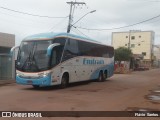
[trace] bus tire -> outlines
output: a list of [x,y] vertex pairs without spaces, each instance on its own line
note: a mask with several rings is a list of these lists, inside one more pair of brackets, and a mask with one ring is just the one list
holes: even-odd
[[64,74],[61,81],[60,88],[63,89],[67,87],[69,82],[69,78],[68,74]]
[[104,80],[104,76],[103,71],[100,71],[97,81],[99,82],[103,82]]
[[37,89],[41,86],[37,85],[33,85],[32,84],[33,88]]
[[108,73],[106,69],[104,72],[104,79],[105,81],[108,77]]

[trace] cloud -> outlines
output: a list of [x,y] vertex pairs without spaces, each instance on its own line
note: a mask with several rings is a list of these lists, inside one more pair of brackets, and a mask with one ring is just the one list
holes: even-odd
[[[110,28],[119,27],[139,22],[150,18],[156,16],[160,14],[160,8],[159,6],[160,2],[156,2],[152,0],[78,0],[76,1],[86,2],[86,6],[77,6],[74,13],[74,21],[73,23],[83,16],[85,14],[93,10],[96,10],[96,12],[86,16],[75,25],[77,26],[92,28]],[[0,9],[0,20],[1,18],[0,24],[1,26],[0,31],[2,32],[11,33],[16,35],[16,44],[19,44],[22,39],[28,35],[44,32],[54,31],[55,32],[66,32],[68,21],[68,19],[52,19],[35,17],[16,13],[2,9]],[[22,0],[0,0],[1,4],[0,6],[6,7],[12,9],[33,14],[51,16],[66,16],[69,14],[69,10],[70,6],[66,2],[70,0]],[[118,30],[106,31],[92,31],[80,30],[84,33],[106,44],[107,43],[108,45],[111,40],[111,36],[112,32],[121,31],[126,31],[135,29],[142,30],[151,30],[155,31],[156,35],[156,43],[158,43],[160,32],[159,34],[160,28],[159,27],[160,21],[159,23],[160,18],[156,19],[143,24],[131,27]],[[83,35],[75,30],[78,34]]]

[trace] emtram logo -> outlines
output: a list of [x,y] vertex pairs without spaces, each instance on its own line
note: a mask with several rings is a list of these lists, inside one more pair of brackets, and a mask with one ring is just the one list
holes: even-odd
[[104,60],[89,59],[85,58],[83,60],[83,64],[93,65],[97,65],[104,64]]
[[11,112],[2,112],[2,117],[12,117],[11,114]]

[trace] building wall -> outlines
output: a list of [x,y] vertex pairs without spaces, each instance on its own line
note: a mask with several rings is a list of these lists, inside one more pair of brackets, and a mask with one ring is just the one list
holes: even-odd
[[9,48],[13,47],[15,44],[15,35],[11,34],[4,33],[0,33],[0,47],[4,47]]
[[6,80],[10,80],[15,78],[15,60],[9,55],[10,51],[10,50],[14,45],[15,47],[15,35],[11,34],[4,33],[0,33],[0,85],[2,81],[5,80],[4,83]]
[[116,32],[112,33],[112,44],[116,50],[119,47],[130,47],[134,55],[135,54],[144,54],[144,60],[152,61],[151,60],[153,51],[154,37],[154,32],[152,31],[131,31],[127,32]]

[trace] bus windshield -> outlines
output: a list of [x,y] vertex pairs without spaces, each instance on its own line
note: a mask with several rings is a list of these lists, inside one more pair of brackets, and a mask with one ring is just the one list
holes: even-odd
[[25,41],[21,43],[20,48],[18,53],[16,65],[17,69],[25,72],[39,72],[45,70],[47,70],[49,67],[49,57],[47,55],[47,50],[48,46],[52,43],[51,40],[49,41]]

